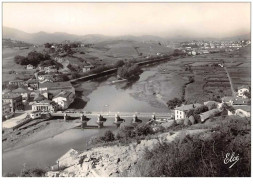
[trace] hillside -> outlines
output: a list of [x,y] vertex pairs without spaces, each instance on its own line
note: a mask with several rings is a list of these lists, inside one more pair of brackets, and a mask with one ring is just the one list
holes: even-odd
[[[196,124],[196,125],[174,128],[171,125],[166,131],[143,137],[137,137],[129,143],[124,142],[124,138],[114,141],[106,141],[107,145],[101,146],[97,146],[85,151],[79,151],[72,149],[56,161],[60,170],[56,171],[57,166],[54,166],[54,171],[47,172],[45,176],[52,177],[115,177],[119,176],[128,177],[219,177],[250,177],[250,122],[246,119],[238,117],[219,117],[212,121],[209,121],[205,124]],[[236,155],[240,155],[240,162],[230,165],[233,163],[224,163],[227,155],[224,155],[232,150]]]

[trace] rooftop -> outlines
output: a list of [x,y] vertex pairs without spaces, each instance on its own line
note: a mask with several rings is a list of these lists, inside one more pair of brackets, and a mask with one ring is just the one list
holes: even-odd
[[72,84],[68,81],[66,82],[48,82],[40,84],[40,88],[65,88],[72,87]]
[[5,99],[13,99],[19,97],[23,97],[21,95],[10,93],[5,93],[7,94],[3,94],[2,98]]
[[29,91],[23,88],[18,88],[14,90],[11,92],[16,93],[25,93]]
[[193,104],[183,105],[179,107],[174,108],[176,109],[174,110],[186,111],[196,108],[202,106],[201,104],[197,103]]
[[72,92],[67,91],[63,91],[61,92],[54,97],[54,98],[61,97],[67,98]]

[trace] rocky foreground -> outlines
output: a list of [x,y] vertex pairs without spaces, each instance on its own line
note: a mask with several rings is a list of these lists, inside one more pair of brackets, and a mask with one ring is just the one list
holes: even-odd
[[46,173],[46,177],[110,177],[114,177],[121,176],[123,172],[129,171],[133,168],[136,163],[141,159],[145,151],[153,149],[161,144],[173,142],[174,140],[182,138],[188,134],[199,133],[206,131],[202,129],[203,130],[186,130],[175,132],[171,132],[160,134],[156,139],[144,140],[140,141],[140,143],[132,143],[127,146],[119,146],[115,145],[113,146],[101,147],[93,148],[87,151],[82,152],[72,149],[68,151],[65,155],[58,159],[58,165],[56,165],[57,171],[50,171]]

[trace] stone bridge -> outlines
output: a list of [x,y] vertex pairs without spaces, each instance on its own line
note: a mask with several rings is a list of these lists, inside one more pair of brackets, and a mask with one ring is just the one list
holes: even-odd
[[66,121],[70,118],[80,118],[80,119],[82,123],[82,128],[84,128],[87,126],[87,122],[92,118],[96,118],[96,123],[98,126],[98,128],[102,128],[107,119],[112,118],[114,119],[113,122],[117,127],[119,127],[121,123],[125,122],[125,119],[130,118],[131,118],[131,122],[134,124],[143,122],[142,121],[141,119],[146,119],[156,121],[166,121],[172,117],[173,116],[169,113],[156,113],[136,112],[71,112],[65,111],[67,112],[61,111],[57,111],[59,112],[51,113],[52,118],[53,117],[62,117]]

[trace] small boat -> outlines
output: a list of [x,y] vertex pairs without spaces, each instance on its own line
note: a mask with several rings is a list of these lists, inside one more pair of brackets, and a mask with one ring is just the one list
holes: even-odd
[[117,80],[111,81],[111,85],[112,84],[123,82],[128,80],[126,79],[119,79]]

